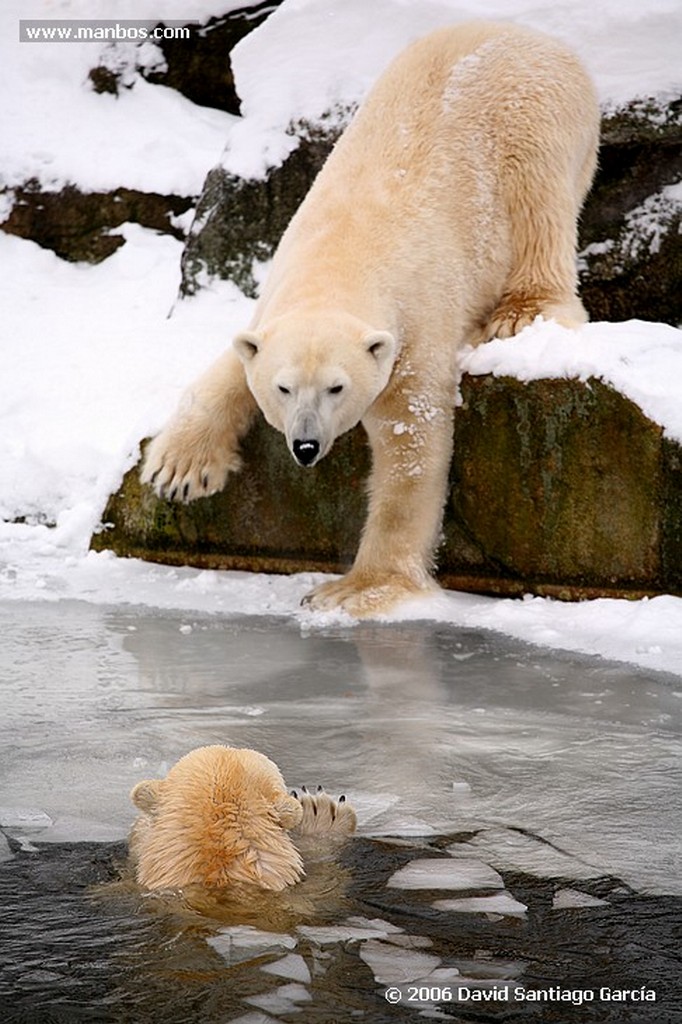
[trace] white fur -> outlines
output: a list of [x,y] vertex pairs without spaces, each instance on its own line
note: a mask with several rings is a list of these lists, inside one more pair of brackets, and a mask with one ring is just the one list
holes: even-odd
[[432,560],[441,521],[451,452],[457,352],[463,343],[512,336],[541,314],[573,327],[587,318],[576,292],[575,250],[578,213],[596,167],[599,113],[592,85],[575,56],[550,38],[515,26],[473,23],[435,32],[405,50],[379,80],[336,147],[282,239],[250,328],[192,389],[193,401],[150,446],[142,479],[153,481],[159,493],[188,500],[218,490],[239,463],[238,444],[258,406],[272,425],[283,432],[298,459],[312,465],[328,452],[337,436],[361,421],[367,431],[373,456],[369,511],[355,565],[343,579],[319,586],[307,599],[317,608],[341,606],[356,616],[379,614],[407,595],[432,588]]

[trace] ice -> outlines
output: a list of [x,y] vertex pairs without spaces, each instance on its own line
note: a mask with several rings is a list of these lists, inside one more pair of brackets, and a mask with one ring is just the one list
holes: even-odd
[[229,1022],[229,1024],[279,1024],[278,1020],[265,1013],[260,1013],[254,1012],[241,1015],[237,1018],[232,1018]]
[[312,1000],[312,996],[303,985],[293,983],[283,985],[272,991],[259,995],[246,997],[245,1002],[258,1007],[266,1011],[283,1014],[294,1013],[301,1008],[295,1004],[308,1002]]
[[268,964],[261,968],[264,972],[283,977],[306,984],[310,983],[311,979],[310,971],[303,957],[298,954],[290,953],[274,963]]
[[[163,777],[172,763],[195,746],[219,742],[260,749],[279,764],[289,785],[313,781],[359,805],[361,836],[387,837],[406,848],[420,846],[399,831],[404,822],[422,821],[432,835],[468,833],[469,839],[448,843],[448,856],[436,857],[424,836],[420,859],[429,858],[428,871],[410,866],[393,880],[462,892],[462,888],[504,889],[496,871],[515,870],[576,881],[611,873],[636,889],[667,893],[680,890],[679,837],[682,822],[678,781],[682,748],[677,680],[628,666],[542,651],[478,629],[459,630],[424,622],[309,631],[279,619],[177,612],[76,602],[0,603],[0,676],[3,680],[3,713],[0,722],[0,791],[5,808],[40,811],[43,827],[14,829],[32,842],[124,839],[136,814],[127,794],[140,778]],[[465,801],[452,790],[452,780],[466,779],[472,790]],[[178,626],[191,620],[192,634],[180,634]],[[463,662],[450,655],[471,653]]]
[[40,809],[24,808],[0,807],[0,827],[13,828],[21,828],[40,829],[47,828],[53,825],[52,818]]
[[434,859],[419,859],[413,861],[393,874],[387,883],[389,887],[405,889],[449,889],[454,890],[488,888],[504,888],[503,878],[496,871],[482,861],[461,858],[456,860]]
[[601,872],[598,867],[558,849],[548,842],[541,842],[535,837],[526,835],[509,829],[491,828],[483,831],[464,844],[457,844],[448,850],[454,856],[464,856],[473,853],[483,856],[487,862],[496,867],[521,870],[539,877],[551,877],[562,876],[577,879],[586,879],[598,877]]
[[291,949],[296,947],[296,937],[283,933],[265,932],[254,927],[245,925],[236,925],[219,929],[219,933],[213,936],[209,936],[206,940],[229,964],[237,963],[263,954],[281,949]]
[[427,976],[441,964],[441,957],[411,950],[401,950],[392,945],[373,939],[363,943],[359,950],[360,957],[371,969],[377,982],[386,985],[405,983]]
[[569,888],[564,888],[556,892],[553,897],[552,908],[556,910],[603,906],[609,906],[609,901],[595,897],[575,889]]
[[398,933],[402,930],[387,922],[373,921],[362,922],[357,919],[350,919],[347,923],[340,925],[317,926],[307,925],[299,925],[298,932],[308,939],[321,945],[347,941],[353,941],[379,938]]
[[505,916],[524,916],[528,909],[526,905],[516,900],[507,891],[491,896],[461,898],[450,900],[443,900],[435,901],[432,905],[435,909],[460,913],[472,913],[499,914]]

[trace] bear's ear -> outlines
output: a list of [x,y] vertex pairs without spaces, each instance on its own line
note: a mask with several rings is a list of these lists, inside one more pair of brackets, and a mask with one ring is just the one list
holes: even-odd
[[258,352],[263,341],[257,335],[249,331],[239,333],[234,339],[233,344],[238,355],[244,364],[250,362]]
[[365,349],[376,361],[379,367],[383,369],[389,364],[392,366],[396,353],[396,341],[393,335],[387,331],[373,331],[366,333],[363,339]]
[[130,798],[137,808],[146,813],[153,814],[157,807],[161,793],[161,788],[163,784],[163,780],[143,780],[135,785],[130,794]]

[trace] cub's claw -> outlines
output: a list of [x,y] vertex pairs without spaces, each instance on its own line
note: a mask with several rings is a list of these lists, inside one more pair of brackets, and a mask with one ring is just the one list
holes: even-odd
[[356,829],[357,821],[355,811],[347,800],[345,795],[341,795],[336,801],[324,792],[323,786],[318,786],[315,795],[310,794],[306,787],[302,786],[301,791],[291,790],[291,795],[301,802],[303,817],[297,829],[300,835],[331,836],[343,837],[353,833]]

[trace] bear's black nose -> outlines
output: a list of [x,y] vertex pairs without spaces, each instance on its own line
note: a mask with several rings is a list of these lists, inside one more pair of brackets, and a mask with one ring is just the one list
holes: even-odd
[[320,449],[319,441],[312,439],[305,439],[303,440],[297,439],[293,441],[293,453],[298,462],[303,466],[310,466],[318,456]]

